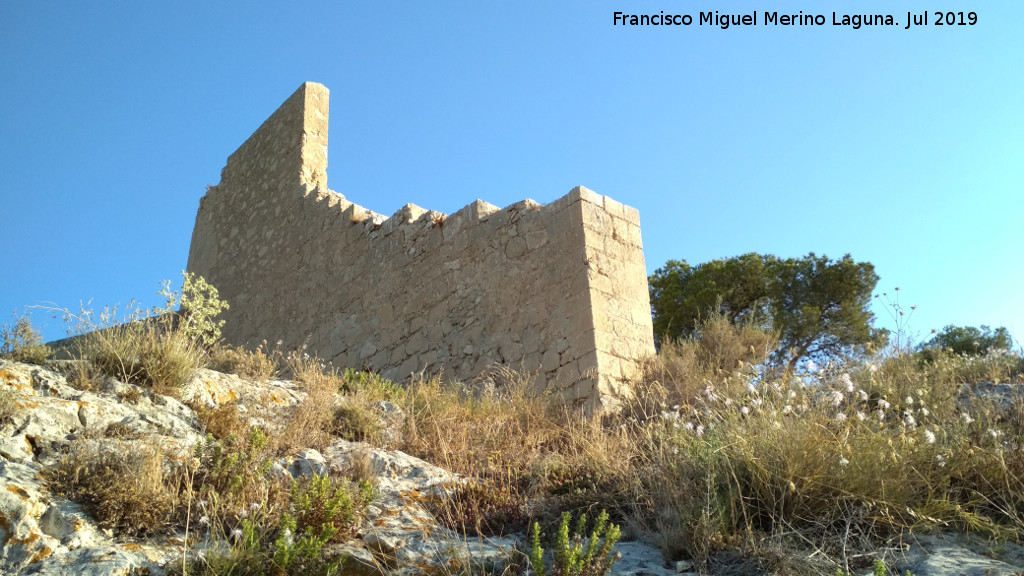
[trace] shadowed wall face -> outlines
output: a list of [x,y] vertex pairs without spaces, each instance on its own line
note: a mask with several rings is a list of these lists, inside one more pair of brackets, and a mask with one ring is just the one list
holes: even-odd
[[503,209],[478,200],[449,216],[407,204],[389,219],[354,204],[326,187],[328,90],[319,84],[305,83],[229,158],[220,182],[201,199],[187,269],[208,279],[230,304],[223,337],[231,344],[250,346],[281,340],[286,348],[302,346],[341,367],[370,368],[396,380],[422,370],[468,381],[495,363],[535,373],[539,387],[553,387],[571,401],[590,410],[601,409],[636,369],[638,359],[654,353],[650,308],[637,211],[580,187],[544,207],[528,199]]

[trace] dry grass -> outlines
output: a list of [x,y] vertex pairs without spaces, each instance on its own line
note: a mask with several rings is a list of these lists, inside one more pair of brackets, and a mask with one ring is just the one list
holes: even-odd
[[205,431],[216,439],[225,440],[233,436],[237,438],[245,438],[248,434],[249,427],[241,414],[237,403],[231,403],[211,408],[200,406],[194,406],[200,423]]
[[51,481],[58,491],[75,500],[85,503],[102,527],[116,530],[119,534],[142,535],[162,532],[178,525],[183,505],[182,495],[187,476],[187,470],[168,456],[158,444],[140,442],[98,442],[78,443],[51,473]]
[[16,404],[17,394],[5,388],[0,389],[0,424],[12,417],[16,414],[18,409]]
[[156,393],[164,395],[175,395],[192,377],[202,363],[203,355],[201,348],[184,333],[165,326],[160,322],[133,322],[94,332],[83,337],[83,356],[103,373],[122,381],[149,387]]
[[296,383],[300,384],[305,394],[305,399],[292,409],[282,427],[273,438],[274,451],[280,455],[290,455],[305,448],[324,449],[330,441],[330,431],[335,412],[335,396],[342,384],[341,378],[316,357],[311,357],[305,354],[293,353],[287,357],[287,365]]
[[220,372],[235,374],[243,378],[259,382],[265,382],[277,376],[284,361],[284,356],[280,349],[280,344],[271,351],[267,345],[266,340],[253,351],[248,351],[243,348],[230,346],[217,346],[210,352],[206,367]]

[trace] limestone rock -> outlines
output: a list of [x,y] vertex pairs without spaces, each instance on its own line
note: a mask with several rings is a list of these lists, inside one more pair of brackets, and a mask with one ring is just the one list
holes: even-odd
[[908,570],[916,576],[1016,576],[1024,572],[1024,547],[1011,543],[996,544],[973,536],[949,534],[917,535],[899,566],[901,572]]

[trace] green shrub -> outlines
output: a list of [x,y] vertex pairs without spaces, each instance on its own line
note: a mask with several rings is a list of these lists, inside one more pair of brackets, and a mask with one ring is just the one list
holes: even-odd
[[612,551],[620,536],[620,530],[616,525],[608,523],[607,511],[602,510],[597,519],[584,547],[583,541],[586,525],[586,514],[580,515],[571,537],[569,531],[571,514],[567,512],[562,515],[552,554],[552,565],[549,573],[545,567],[544,552],[540,542],[541,538],[539,522],[534,524],[531,543],[530,560],[534,573],[539,576],[605,576],[622,554]]
[[330,526],[331,537],[327,541],[341,541],[354,533],[373,498],[373,487],[367,481],[351,486],[348,481],[331,479],[328,475],[314,476],[307,480],[292,482],[290,510],[286,517],[294,519],[296,533],[306,534],[320,530],[320,535],[324,534],[325,527]]
[[[219,341],[225,320],[214,320],[221,312],[229,308],[228,303],[220,299],[218,290],[201,277],[189,272],[182,271],[183,281],[180,299],[180,309],[177,314],[179,321],[178,329],[191,341],[197,343],[205,350],[209,350]],[[171,301],[177,295],[169,291],[169,283],[166,283],[162,294],[168,297],[168,309],[172,306]]]
[[343,394],[356,394],[370,401],[387,400],[392,401],[401,397],[404,391],[402,387],[389,380],[383,378],[378,374],[372,372],[358,371],[348,368],[339,374],[341,379],[340,390]]
[[34,330],[28,317],[21,317],[16,320],[13,326],[5,325],[0,331],[0,338],[2,338],[2,346],[0,346],[0,357],[8,358],[14,361],[39,365],[44,364],[52,352],[50,348],[42,343],[42,337]]
[[276,487],[266,479],[273,464],[270,459],[269,440],[262,430],[253,427],[243,439],[233,434],[220,442],[209,436],[196,445],[195,454],[201,464],[194,480],[195,490],[201,500],[207,503],[205,507],[208,515],[232,523],[238,516],[239,511],[245,510],[254,504],[263,505],[270,501]]
[[[237,519],[234,529],[223,531],[222,537],[230,545],[193,560],[187,573],[214,576],[234,575],[271,576],[323,576],[341,574],[344,558],[331,558],[325,555],[325,546],[332,542],[338,542],[353,536],[373,496],[373,489],[368,483],[354,484],[322,475],[292,483],[290,496],[281,506],[251,507],[253,511]],[[263,443],[254,435],[251,446],[258,446]],[[209,525],[214,523],[204,516],[199,523]],[[204,501],[201,507],[209,510],[209,503]],[[274,510],[273,514],[265,514],[263,510]]]

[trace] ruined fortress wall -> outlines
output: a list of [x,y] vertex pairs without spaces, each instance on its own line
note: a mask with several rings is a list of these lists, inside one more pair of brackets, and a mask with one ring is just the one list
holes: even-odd
[[653,353],[652,325],[637,211],[580,187],[544,207],[528,199],[501,210],[479,200],[448,216],[408,204],[389,218],[372,212],[327,189],[326,165],[328,90],[319,84],[305,83],[228,160],[220,182],[201,199],[187,269],[207,278],[230,304],[223,337],[230,343],[249,346],[280,340],[288,347],[305,345],[337,366],[374,369],[395,380],[422,370],[468,381],[495,363],[536,373],[539,386],[553,387],[578,404],[597,409],[634,369],[638,359]]

